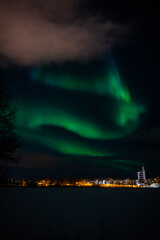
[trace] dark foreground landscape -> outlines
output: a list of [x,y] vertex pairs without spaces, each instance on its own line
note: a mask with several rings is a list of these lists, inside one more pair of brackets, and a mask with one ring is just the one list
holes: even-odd
[[3,240],[11,240],[9,239],[23,240],[83,240],[138,239],[152,239],[159,238],[159,228],[160,206],[159,200],[160,198],[160,189],[108,189],[92,188],[88,189],[64,188],[2,188],[0,190],[0,207],[1,229],[1,236],[3,236]]

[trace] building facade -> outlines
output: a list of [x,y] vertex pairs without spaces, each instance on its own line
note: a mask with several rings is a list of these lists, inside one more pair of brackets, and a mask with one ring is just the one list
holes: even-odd
[[146,181],[146,175],[145,170],[143,165],[142,167],[142,171],[138,171],[137,174],[139,184],[140,183],[145,183]]

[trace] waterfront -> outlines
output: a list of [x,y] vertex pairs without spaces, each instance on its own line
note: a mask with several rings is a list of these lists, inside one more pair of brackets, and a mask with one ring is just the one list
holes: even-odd
[[117,178],[116,180],[111,178],[103,179],[96,179],[92,180],[88,179],[73,179],[75,178],[67,179],[56,179],[58,180],[46,179],[33,180],[29,179],[25,180],[5,179],[1,182],[0,181],[0,186],[15,187],[75,187],[80,188],[84,187],[91,188],[95,187],[110,188],[159,188],[160,186],[160,177],[156,177],[156,178],[145,179],[141,181],[138,178],[137,180],[128,178],[126,179],[121,180]]
[[2,188],[0,190],[0,202],[1,206],[0,211],[0,215],[3,220],[1,227],[1,235],[4,235],[3,240],[13,239],[20,240],[34,239],[35,240],[79,240],[94,240],[99,239],[103,240],[124,239],[150,239],[149,236],[157,233],[159,222],[158,220],[160,213],[159,203],[160,193],[159,189],[113,189],[93,188],[22,188]]

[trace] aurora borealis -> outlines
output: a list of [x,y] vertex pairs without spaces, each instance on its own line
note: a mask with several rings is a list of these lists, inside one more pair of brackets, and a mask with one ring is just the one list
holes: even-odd
[[[104,1],[89,1],[80,0],[76,3],[71,0],[59,0],[62,7],[54,0],[48,0],[48,4],[37,0],[33,4],[32,0],[26,1],[8,0],[1,3],[0,26],[6,25],[6,30],[2,32],[0,39],[0,62],[4,72],[4,78],[7,87],[13,98],[13,103],[17,108],[16,130],[24,143],[20,151],[22,156],[21,167],[26,166],[30,168],[34,166],[55,169],[62,172],[61,176],[68,171],[70,176],[77,171],[81,175],[89,173],[93,176],[95,171],[99,174],[107,172],[134,171],[142,164],[149,164],[150,159],[158,159],[159,153],[157,140],[152,144],[153,139],[159,139],[159,109],[157,104],[159,99],[158,90],[158,77],[156,72],[154,50],[151,34],[155,32],[151,24],[145,25],[149,18],[132,4],[125,5],[115,2],[111,3]],[[12,19],[11,25],[7,24]],[[6,3],[10,4],[10,9]]]
[[114,58],[110,56],[104,60],[86,64],[72,63],[63,64],[63,66],[56,64],[51,67],[46,66],[29,68],[26,79],[22,83],[21,79],[17,80],[18,86],[14,86],[16,89],[17,95],[15,99],[15,105],[18,106],[16,126],[17,132],[23,138],[25,142],[32,146],[34,152],[41,151],[44,156],[48,151],[56,157],[64,159],[67,163],[68,159],[78,159],[78,162],[84,159],[88,158],[90,162],[107,167],[111,166],[119,169],[128,170],[139,164],[128,155],[133,146],[128,146],[126,152],[126,146],[119,145],[119,141],[122,142],[129,136],[142,126],[147,110],[144,102],[139,101],[137,97],[132,97],[132,92],[129,86],[122,78]]
[[[130,92],[126,85],[122,81],[116,65],[112,62],[108,68],[108,72],[105,68],[103,75],[98,77],[94,75],[90,77],[88,73],[81,76],[77,79],[75,74],[68,70],[64,73],[54,75],[54,69],[53,67],[52,72],[47,69],[32,69],[31,80],[35,88],[39,81],[44,92],[36,93],[34,91],[34,98],[32,95],[32,102],[28,101],[23,103],[23,107],[20,106],[18,111],[17,122],[18,133],[31,141],[39,142],[44,145],[63,154],[95,156],[110,156],[114,154],[106,147],[103,149],[95,148],[94,141],[103,140],[110,140],[122,138],[136,130],[141,121],[141,114],[145,113],[145,108],[141,103],[137,103],[132,97]],[[52,133],[52,128],[54,128],[57,127],[61,130],[66,131],[68,135],[72,134],[71,138]],[[48,97],[45,91],[45,86],[49,86]],[[88,144],[84,143],[88,140]],[[96,117],[94,113],[98,114]]]

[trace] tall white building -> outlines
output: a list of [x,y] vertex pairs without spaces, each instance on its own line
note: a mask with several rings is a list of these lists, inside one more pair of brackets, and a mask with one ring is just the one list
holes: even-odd
[[144,183],[146,180],[146,176],[144,168],[144,166],[142,166],[142,171],[138,171],[137,173],[138,181],[142,183]]

